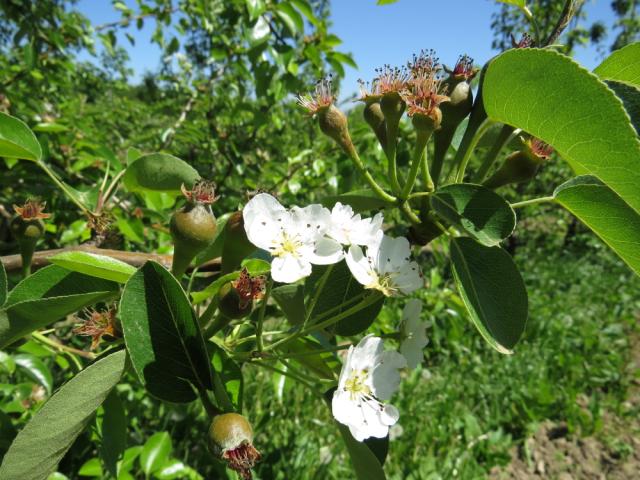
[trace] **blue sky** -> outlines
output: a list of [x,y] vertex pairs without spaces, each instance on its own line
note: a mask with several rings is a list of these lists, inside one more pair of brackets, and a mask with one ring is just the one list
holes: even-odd
[[[500,7],[493,0],[401,0],[394,4],[385,6],[376,6],[376,0],[331,0],[331,6],[333,26],[332,31],[344,41],[339,50],[352,53],[360,69],[356,70],[348,67],[341,94],[342,98],[357,89],[357,78],[369,79],[374,76],[374,69],[384,64],[401,65],[422,49],[434,48],[443,63],[452,65],[461,53],[468,53],[479,63],[483,63],[497,52],[491,50],[492,33],[490,29],[491,14]],[[132,48],[121,34],[119,43],[128,48],[136,81],[146,70],[155,71],[160,59],[160,49],[149,42],[154,26],[154,21],[146,21],[143,30],[137,31],[134,27],[130,30],[137,42]],[[119,12],[115,11],[109,0],[80,0],[77,7],[96,25],[119,20]],[[609,26],[613,19],[608,0],[587,0],[587,10],[589,21],[602,20]],[[593,48],[578,48],[576,59],[588,68],[593,68],[600,62],[600,56]],[[135,10],[135,1],[126,0],[125,3]]]

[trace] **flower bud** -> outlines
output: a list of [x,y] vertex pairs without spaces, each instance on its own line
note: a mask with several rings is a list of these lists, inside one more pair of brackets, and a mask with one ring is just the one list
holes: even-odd
[[374,132],[382,148],[386,150],[386,131],[385,118],[380,106],[380,102],[372,102],[365,105],[363,112],[364,119]]
[[174,243],[174,253],[172,270],[174,274],[179,277],[185,272],[192,259],[215,239],[217,228],[217,223],[210,206],[215,200],[212,185],[206,182],[198,182],[190,192],[183,187],[183,193],[187,199],[187,203],[173,214],[170,221],[170,230]]
[[43,213],[46,203],[30,199],[21,207],[14,205],[13,207],[16,213],[10,224],[11,231],[17,240],[19,245],[22,259],[22,267],[24,276],[29,275],[31,262],[37,241],[43,236],[45,230],[45,226],[42,220],[50,217],[50,214]]
[[314,94],[298,95],[298,104],[307,109],[312,116],[317,116],[320,128],[323,133],[334,140],[344,151],[350,154],[355,150],[348,129],[348,122],[346,116],[334,105],[335,97],[332,91],[332,81],[330,76],[321,80],[317,83]]
[[333,104],[318,111],[318,121],[321,131],[336,142],[344,150],[348,152],[353,148],[353,144],[349,134],[347,116]]
[[245,231],[244,222],[242,211],[236,211],[228,219],[225,228],[221,272],[223,274],[229,273],[238,269],[243,259],[253,252],[256,248],[248,239]]
[[253,432],[250,424],[245,417],[236,413],[225,413],[214,417],[209,430],[209,436],[210,448],[214,454],[227,463],[228,467],[237,472],[245,480],[249,480],[252,478],[251,469],[261,457],[260,453],[253,447]]
[[540,167],[549,157],[552,152],[551,147],[537,139],[526,141],[523,149],[515,152],[508,156],[502,166],[487,180],[482,184],[487,187],[495,189],[508,184],[527,182],[534,178]]

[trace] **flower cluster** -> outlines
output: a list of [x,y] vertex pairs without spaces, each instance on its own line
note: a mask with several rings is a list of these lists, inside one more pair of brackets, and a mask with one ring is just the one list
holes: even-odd
[[248,239],[256,246],[269,252],[273,259],[271,267],[272,278],[277,282],[292,283],[310,275],[313,265],[324,265],[336,263],[345,258],[354,277],[366,288],[378,290],[388,297],[411,293],[424,285],[422,275],[416,262],[410,260],[410,243],[404,238],[391,238],[382,232],[383,218],[381,212],[372,218],[362,218],[359,214],[355,214],[350,206],[337,203],[331,211],[319,204],[313,204],[303,208],[295,207],[287,210],[271,195],[262,192],[248,202],[243,211],[244,224]]

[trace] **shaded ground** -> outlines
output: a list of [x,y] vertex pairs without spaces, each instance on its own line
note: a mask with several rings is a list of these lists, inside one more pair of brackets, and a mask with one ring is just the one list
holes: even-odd
[[528,438],[520,448],[514,447],[512,451],[512,461],[507,467],[494,467],[489,477],[501,480],[528,480],[541,479],[574,480],[623,480],[640,478],[640,338],[636,337],[633,343],[632,357],[628,367],[632,382],[630,387],[628,400],[623,404],[623,411],[618,414],[604,411],[602,429],[594,436],[583,438],[577,438],[570,436],[566,425],[545,421],[532,437]]

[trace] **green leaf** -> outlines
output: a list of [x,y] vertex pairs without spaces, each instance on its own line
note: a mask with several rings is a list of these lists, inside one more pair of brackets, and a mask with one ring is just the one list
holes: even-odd
[[220,277],[211,283],[209,286],[202,290],[197,292],[191,292],[191,296],[195,305],[201,303],[207,299],[216,296],[221,287],[227,283],[231,281],[236,280],[239,276],[239,272],[234,272],[227,274]]
[[490,118],[523,129],[553,146],[558,152],[577,172],[596,175],[634,209],[640,212],[640,143],[621,102],[609,88],[594,75],[585,70],[569,58],[550,50],[528,48],[510,50],[498,56],[489,64],[484,78],[483,89],[484,106]]
[[0,348],[37,329],[47,325],[92,304],[114,297],[118,291],[118,287],[116,283],[71,271],[55,265],[51,265],[36,272],[18,284],[10,293],[4,307],[0,312]]
[[[334,265],[316,304],[311,317],[312,321],[321,314],[341,305],[345,305],[336,309],[332,315],[336,315],[354,306],[357,302],[346,303],[365,291],[364,287],[354,279],[346,263],[341,262]],[[384,303],[384,297],[380,300],[365,308],[343,319],[331,327],[331,331],[336,334],[346,336],[355,335],[364,331],[371,325],[379,313]],[[312,274],[305,283],[305,296],[310,296],[314,294],[317,287],[317,283],[330,266],[319,266],[314,268]]]
[[84,463],[80,468],[78,472],[78,476],[92,477],[103,478],[103,471],[102,466],[98,458],[91,458]]
[[430,197],[431,205],[437,215],[446,221],[463,230],[481,243],[488,246],[495,246],[512,234],[516,225],[516,218],[515,213],[511,207],[500,195],[485,187],[473,184],[452,184],[439,189]]
[[37,139],[34,134],[25,123],[16,118],[0,112],[0,157],[13,158],[37,161],[41,160],[42,154],[42,149]]
[[362,189],[338,195],[326,197],[320,201],[326,208],[331,208],[338,202],[349,205],[353,208],[354,212],[358,213],[373,210],[379,210],[385,207],[386,203],[378,197],[371,191],[367,189]]
[[157,191],[180,191],[183,184],[187,187],[191,187],[200,177],[197,171],[183,160],[168,154],[158,153],[152,153],[140,157],[134,162],[127,167],[123,179],[126,188],[131,191],[142,191],[146,190]]
[[397,2],[399,0],[377,0],[377,5],[381,6],[385,5],[389,5]]
[[17,433],[10,418],[4,411],[0,410],[0,457],[4,456],[5,452],[7,451],[11,444]]
[[594,70],[595,74],[604,79],[610,79],[629,83],[640,88],[640,42],[636,42],[615,51]]
[[331,55],[333,59],[349,66],[355,69],[359,69],[356,63],[351,56],[351,55],[340,52],[332,52]]
[[266,275],[270,273],[271,269],[271,264],[264,260],[257,258],[249,258],[242,261],[241,266],[242,268],[246,268],[248,272],[251,276],[255,276]]
[[162,468],[171,453],[172,447],[171,438],[167,432],[158,432],[150,437],[145,444],[140,454],[140,462],[143,472],[148,476]]
[[245,0],[245,4],[246,4],[249,15],[250,21],[254,21],[260,15],[265,11],[265,5],[264,0]]
[[161,480],[202,480],[203,478],[197,471],[177,459],[168,459],[162,466],[160,470],[156,472],[154,476]]
[[102,442],[100,448],[100,455],[106,470],[110,473],[113,478],[117,478],[117,465],[119,460],[124,454],[126,448],[127,430],[127,420],[124,408],[116,390],[115,389],[110,392],[103,404],[104,413],[102,421]]
[[304,32],[304,20],[298,12],[290,3],[286,2],[284,3],[279,3],[276,7],[275,15],[276,15],[288,29],[292,35],[296,35],[299,32]]
[[149,261],[131,277],[125,286],[122,296],[119,310],[125,341],[134,368],[140,380],[151,394],[163,400],[173,402],[190,402],[197,397],[191,385],[199,389],[211,388],[211,370],[204,341],[196,317],[184,291],[174,276],[158,263]]
[[635,129],[636,133],[640,134],[640,88],[630,84],[613,80],[606,80],[605,83],[613,90],[623,103],[625,109],[630,118],[631,122]]
[[216,393],[216,398],[225,398],[223,408],[228,411],[233,411],[242,412],[242,399],[244,386],[242,372],[240,366],[222,350],[216,346],[213,346],[212,366],[215,373],[214,378],[214,389]]
[[4,265],[0,261],[0,307],[2,307],[6,301],[8,292],[8,281]]
[[640,215],[632,209],[614,192],[595,177],[591,176],[579,176],[559,186],[554,193],[555,200],[579,219],[592,230],[615,252],[628,264],[630,268],[640,275]]
[[72,271],[83,273],[87,275],[114,281],[120,283],[126,283],[128,280],[136,271],[134,267],[111,257],[79,251],[67,251],[50,257],[50,262]]
[[55,470],[57,466],[78,435],[82,432],[113,387],[119,382],[125,366],[126,352],[121,350],[104,357],[84,369],[58,390],[31,419],[15,438],[0,467],[0,477],[4,480],[42,480]]
[[500,353],[510,354],[524,330],[528,314],[528,299],[524,283],[520,274],[510,255],[499,247],[487,247],[470,238],[460,237],[452,239],[450,249],[455,281],[461,296],[473,322],[487,342]]
[[284,285],[274,288],[271,293],[271,296],[280,308],[291,325],[296,325],[301,324],[305,317],[304,292],[304,286],[301,284],[292,284],[288,285]]
[[315,350],[323,350],[334,346],[325,341],[319,343],[320,336],[318,335],[316,339],[304,338],[299,338],[289,342],[281,347],[284,353],[289,354],[305,354],[290,359],[289,361],[293,363],[298,363],[315,374],[324,379],[333,380],[336,374],[339,374],[341,366],[336,357],[335,353],[329,352],[318,353],[314,355],[308,355]]
[[40,358],[29,354],[19,354],[12,357],[18,367],[22,368],[30,377],[45,388],[48,394],[53,393],[53,378],[49,369]]
[[311,24],[318,26],[320,22],[314,13],[312,7],[307,0],[290,0],[290,3],[296,7],[307,19]]

